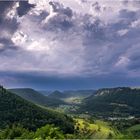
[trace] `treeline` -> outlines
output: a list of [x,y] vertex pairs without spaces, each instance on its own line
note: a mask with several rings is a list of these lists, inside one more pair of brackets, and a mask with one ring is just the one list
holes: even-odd
[[6,89],[1,85],[0,86],[0,92],[2,93],[6,93]]
[[20,125],[11,125],[13,126],[9,126],[0,132],[0,139],[34,139],[38,140],[43,139],[63,139],[70,136],[71,135],[65,134],[61,131],[59,127],[55,127],[54,125],[47,125],[37,129],[36,131],[33,131],[26,129]]
[[22,126],[19,124],[16,125],[14,124],[10,126],[8,126],[4,129],[0,131],[0,139],[29,139],[42,140],[61,139],[77,139],[81,138],[79,139],[87,138],[88,134],[89,135],[88,133],[86,134],[82,132],[81,134],[79,131],[75,130],[76,131],[72,134],[65,133],[61,130],[62,129],[53,125],[48,125],[48,124],[42,127],[37,129],[36,131],[32,131],[28,129],[26,129]]

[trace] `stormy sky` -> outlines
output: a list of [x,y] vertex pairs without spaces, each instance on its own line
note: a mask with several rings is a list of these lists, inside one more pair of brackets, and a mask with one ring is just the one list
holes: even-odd
[[140,86],[140,1],[134,0],[65,0],[39,0],[17,1],[0,1],[0,83],[7,87],[32,87],[38,89],[82,89],[123,86]]

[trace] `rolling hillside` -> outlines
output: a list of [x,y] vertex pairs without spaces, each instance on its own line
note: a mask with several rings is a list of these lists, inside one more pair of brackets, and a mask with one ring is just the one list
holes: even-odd
[[55,91],[48,95],[48,97],[55,99],[61,99],[69,97],[67,96],[69,95],[65,94],[62,92],[55,90],[57,91]]
[[134,89],[126,87],[120,87],[116,88],[112,88],[110,89],[108,88],[104,89],[100,89],[94,94],[83,100],[83,103],[80,109],[82,110],[80,111],[84,111],[90,114],[95,114],[98,116],[107,116],[114,117],[112,116],[121,117],[125,117],[130,115],[133,116],[139,117],[140,115],[140,89]]
[[57,91],[55,91],[48,95],[48,97],[55,99],[59,99],[63,101],[69,105],[75,105],[79,104],[77,105],[81,104],[81,101],[85,98],[95,93],[95,90],[69,90],[61,92],[56,90]]
[[41,108],[30,102],[25,100],[18,96],[2,88],[0,88],[0,128],[4,128],[8,125],[19,124],[26,128],[27,128],[30,130],[35,130],[38,128],[47,124],[53,124],[60,127],[61,129],[62,130],[67,133],[72,133],[74,129],[74,127],[73,120],[69,117],[60,113],[52,111],[48,109],[45,109]]
[[38,92],[33,89],[27,88],[18,88],[20,89],[16,88],[18,89],[9,89],[9,92],[10,90],[13,94],[14,93],[19,96],[23,98],[36,104],[42,105],[43,106],[52,107],[56,107],[60,105],[65,105],[66,103],[56,98],[52,98],[48,96],[46,96]]

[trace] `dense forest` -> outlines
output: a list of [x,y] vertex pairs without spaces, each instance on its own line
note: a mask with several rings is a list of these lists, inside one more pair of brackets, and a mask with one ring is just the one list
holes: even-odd
[[25,100],[18,96],[6,90],[2,87],[0,91],[0,128],[4,128],[8,125],[15,124],[19,123],[20,124],[24,127],[34,131],[35,130],[38,128],[47,124],[56,124],[54,125],[61,127],[64,132],[73,133],[73,126],[74,128],[73,120],[69,117],[68,116],[51,110],[42,108],[32,103]]
[[104,117],[109,117],[107,116],[114,117],[122,117],[133,116],[140,117],[140,89],[138,89],[134,88],[134,89],[127,87],[119,87],[117,88],[103,89],[99,89],[96,93],[84,99],[80,108],[79,111],[84,111],[89,113],[90,114],[97,114]]
[[51,107],[58,107],[59,105],[63,105],[67,104],[58,98],[52,98],[48,96],[46,96],[33,89],[29,88],[19,88],[17,89],[9,89],[10,92],[14,93],[19,96],[29,101],[42,106]]

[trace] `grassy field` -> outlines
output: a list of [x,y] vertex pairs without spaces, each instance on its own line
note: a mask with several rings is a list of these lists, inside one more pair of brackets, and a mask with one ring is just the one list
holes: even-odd
[[91,123],[90,121],[82,119],[75,119],[76,123],[75,128],[79,133],[80,134],[86,135],[85,136],[86,138],[99,139],[105,138],[104,139],[108,138],[112,138],[116,136],[117,131],[113,128],[108,125],[108,123],[102,121],[96,120],[96,121]]

